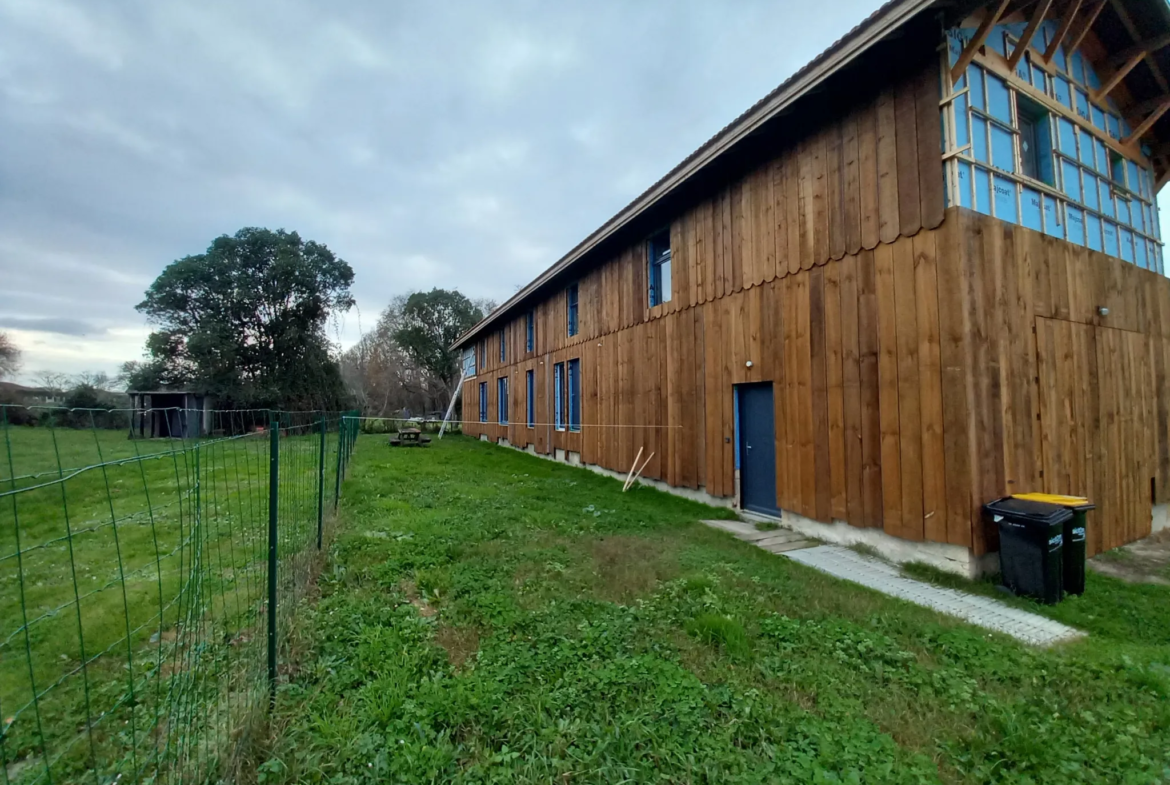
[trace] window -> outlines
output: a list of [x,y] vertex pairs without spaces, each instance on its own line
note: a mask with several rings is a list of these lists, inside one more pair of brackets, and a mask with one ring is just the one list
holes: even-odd
[[508,377],[499,377],[497,383],[498,401],[497,399],[498,419],[499,424],[504,425],[508,424]]
[[1049,115],[1038,103],[1019,95],[1017,103],[1021,168],[1022,174],[1050,185],[1055,185],[1053,166],[1051,127]]
[[533,352],[535,347],[535,316],[533,310],[528,310],[526,317],[526,352]]
[[578,332],[578,284],[574,283],[566,289],[567,315],[567,334],[574,337]]
[[481,382],[479,385],[479,418],[480,422],[487,422],[488,403],[487,396],[487,382]]
[[669,229],[661,231],[650,238],[647,242],[649,273],[649,304],[653,306],[670,301],[672,292],[671,269],[671,254]]
[[568,362],[568,423],[570,431],[581,431],[580,381],[580,359],[573,359]]
[[565,430],[563,397],[564,395],[564,363],[557,363],[554,367],[554,427],[558,430]]
[[479,358],[478,369],[482,371],[486,366],[486,358],[487,354],[486,349],[486,340],[479,342],[478,348]]
[[505,330],[501,328],[498,335],[499,345],[499,357],[501,364],[506,362],[506,335]]
[[526,374],[526,422],[528,428],[535,428],[535,421],[536,417],[535,412],[535,370],[528,370]]

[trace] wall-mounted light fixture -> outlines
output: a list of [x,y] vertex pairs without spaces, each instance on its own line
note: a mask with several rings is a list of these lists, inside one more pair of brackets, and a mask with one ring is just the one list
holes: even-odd
[[753,362],[749,360],[745,364],[747,368],[752,368],[753,366]]
[[1110,311],[1108,307],[1104,306],[1099,306],[1097,309],[1099,316],[1104,317],[1108,316]]

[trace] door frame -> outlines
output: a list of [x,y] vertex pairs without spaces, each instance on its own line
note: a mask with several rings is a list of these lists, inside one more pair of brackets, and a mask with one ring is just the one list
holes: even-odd
[[[744,505],[743,478],[743,457],[742,434],[743,430],[741,397],[746,389],[767,387],[772,394],[772,446],[774,472],[778,456],[775,443],[775,385],[773,380],[762,380],[764,381],[738,383],[733,385],[734,455],[735,494],[737,509],[754,514],[778,518],[782,516],[778,493],[773,500],[773,505],[767,513],[749,509]],[[773,476],[773,487],[776,491],[776,478]]]

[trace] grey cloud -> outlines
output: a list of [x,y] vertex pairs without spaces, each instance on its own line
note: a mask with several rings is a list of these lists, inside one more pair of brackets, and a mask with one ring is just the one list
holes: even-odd
[[173,259],[202,251],[215,236],[246,226],[284,227],[325,243],[354,266],[361,314],[348,314],[336,327],[338,339],[351,342],[392,296],[416,288],[457,286],[469,295],[504,300],[743,110],[873,10],[879,0],[813,4],[786,0],[613,2],[608,0],[387,3],[369,0],[327,4],[309,0],[110,0],[0,0],[0,313],[24,319],[74,319],[130,336],[144,327],[134,307],[153,278]]
[[107,331],[82,320],[66,318],[40,317],[29,318],[11,317],[0,317],[0,327],[20,330],[60,334],[65,336],[80,337],[102,335]]

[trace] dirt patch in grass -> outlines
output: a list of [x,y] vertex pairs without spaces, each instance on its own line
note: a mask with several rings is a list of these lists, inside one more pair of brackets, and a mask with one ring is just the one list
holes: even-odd
[[1096,556],[1088,562],[1089,567],[1095,571],[1131,583],[1147,583],[1161,585],[1170,585],[1170,530],[1165,530],[1147,538]]
[[591,552],[598,581],[597,594],[604,599],[622,602],[651,594],[658,583],[676,577],[679,570],[676,556],[677,548],[670,540],[624,535],[614,535],[600,538],[592,543]]
[[480,636],[478,630],[473,627],[458,627],[445,625],[440,626],[436,633],[436,643],[446,651],[450,663],[458,672],[469,659],[479,651]]
[[436,615],[437,610],[419,595],[415,582],[410,580],[403,580],[400,584],[400,588],[406,595],[408,600],[418,611],[421,616],[429,618]]

